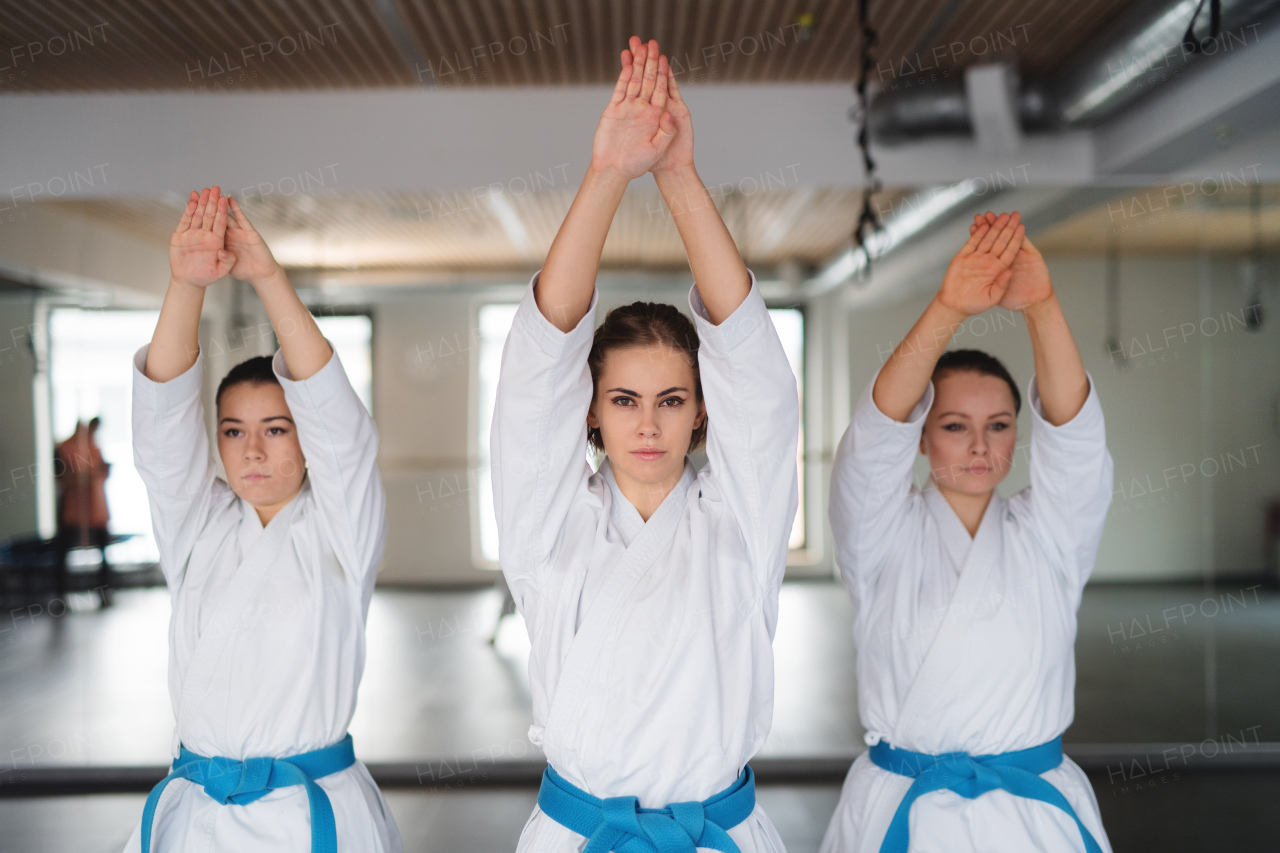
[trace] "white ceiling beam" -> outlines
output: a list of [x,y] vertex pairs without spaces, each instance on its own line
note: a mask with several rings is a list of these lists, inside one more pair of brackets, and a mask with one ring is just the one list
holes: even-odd
[[[38,199],[186,193],[189,188],[214,183],[240,195],[381,190],[441,192],[466,191],[521,179],[533,186],[576,184],[588,163],[592,134],[611,90],[595,86],[247,93],[233,94],[127,93],[0,96],[0,206]],[[861,186],[863,179],[847,112],[854,99],[844,84],[722,84],[685,87],[696,125],[699,170],[706,183],[756,187],[809,185],[836,188]],[[1087,134],[1028,140],[1015,158],[982,152],[974,144],[941,144],[880,151],[881,178],[888,186],[954,182],[1026,166],[1034,181],[1080,183],[1091,177],[1092,155]]]

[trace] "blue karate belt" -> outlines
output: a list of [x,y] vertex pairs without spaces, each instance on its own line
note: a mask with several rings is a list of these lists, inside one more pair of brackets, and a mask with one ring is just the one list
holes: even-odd
[[755,785],[753,770],[748,765],[733,784],[706,800],[674,803],[660,809],[640,808],[636,796],[624,796],[601,799],[593,797],[565,780],[549,766],[544,771],[537,804],[549,817],[569,829],[590,839],[582,853],[694,853],[696,847],[710,848],[725,853],[740,853],[740,849],[725,831],[746,820],[755,808]]
[[330,800],[324,791],[314,780],[345,769],[356,763],[352,739],[349,733],[340,741],[327,747],[286,758],[249,758],[243,762],[223,757],[205,758],[182,747],[169,775],[154,787],[147,798],[141,822],[141,851],[151,853],[150,841],[155,810],[165,787],[175,779],[182,778],[202,785],[206,793],[220,804],[245,805],[261,798],[274,789],[298,785],[305,785],[310,807],[312,853],[337,853],[336,824]]
[[906,853],[909,846],[909,812],[914,801],[924,794],[944,789],[950,790],[966,798],[974,799],[992,790],[1001,789],[1020,797],[1041,801],[1059,807],[1074,820],[1081,834],[1087,853],[1101,853],[1101,848],[1059,790],[1039,775],[1060,765],[1063,759],[1060,736],[1049,742],[1032,748],[1000,754],[973,756],[960,752],[933,755],[894,748],[882,741],[870,747],[869,755],[873,763],[885,770],[914,779],[895,813],[880,849],[880,853]]

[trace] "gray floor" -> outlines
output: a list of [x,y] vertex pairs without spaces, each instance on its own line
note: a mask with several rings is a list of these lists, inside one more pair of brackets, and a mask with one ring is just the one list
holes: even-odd
[[[1280,741],[1280,595],[1238,584],[1209,593],[1199,587],[1095,587],[1085,593],[1077,645],[1077,717],[1066,738],[1069,743],[1193,743],[1202,751],[1216,743]],[[0,615],[0,794],[30,766],[165,765],[173,724],[165,683],[168,598],[163,589],[121,591],[114,607],[98,612],[88,599],[71,602],[83,612],[18,611]],[[370,609],[368,665],[352,730],[360,757],[369,762],[416,762],[435,769],[466,762],[477,749],[496,758],[537,758],[524,737],[530,721],[526,675],[527,643],[519,618],[506,620],[493,647],[489,643],[499,601],[491,591],[431,593],[379,590]],[[775,758],[849,757],[861,749],[850,628],[852,609],[842,588],[829,582],[785,585],[777,638],[777,700],[773,732],[762,755]],[[1090,774],[1117,851],[1247,849],[1267,835],[1280,789],[1280,773],[1171,773],[1146,785],[1098,771]],[[511,850],[535,798],[533,788],[450,789],[428,782],[420,789],[387,791],[409,851]],[[0,851],[118,851],[141,810],[142,794],[0,799]],[[837,785],[762,785],[761,797],[792,852],[815,850],[838,795]]]

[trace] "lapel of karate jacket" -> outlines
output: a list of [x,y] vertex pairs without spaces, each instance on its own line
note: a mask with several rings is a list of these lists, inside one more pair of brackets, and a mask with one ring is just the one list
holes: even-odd
[[[302,496],[301,489],[299,494],[273,517],[254,544],[246,554],[214,607],[206,629],[198,639],[184,674],[178,720],[190,719],[204,701],[220,662],[229,644],[265,583],[279,563],[279,558],[289,539],[291,525]],[[174,758],[178,757],[178,737],[174,736]],[[309,482],[304,481],[303,490],[310,488]]]
[[908,693],[894,727],[894,736],[902,743],[910,743],[917,726],[930,724],[930,718],[943,698],[939,694],[947,679],[952,676],[967,651],[966,637],[972,622],[973,602],[982,597],[992,578],[1002,554],[1001,527],[1004,511],[1004,500],[997,494],[993,494],[975,535],[971,538],[956,514],[940,491],[931,483],[924,493],[927,508],[932,514],[947,553],[960,573],[951,599],[934,638]]
[[564,744],[571,741],[570,733],[586,697],[595,687],[594,677],[602,654],[612,647],[612,635],[620,621],[620,615],[629,604],[634,590],[659,555],[666,551],[684,514],[689,490],[697,478],[692,465],[686,460],[682,477],[631,542],[619,561],[607,569],[607,575],[585,614],[569,646],[548,714],[545,732],[547,741]]

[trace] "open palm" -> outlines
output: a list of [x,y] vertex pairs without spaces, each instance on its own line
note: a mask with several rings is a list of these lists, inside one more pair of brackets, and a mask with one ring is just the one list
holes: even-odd
[[660,57],[656,40],[642,46],[635,38],[638,50],[624,50],[621,55],[622,69],[609,105],[602,115],[593,140],[592,155],[593,165],[603,170],[614,170],[628,179],[634,179],[649,171],[667,149],[675,135],[674,119],[666,112],[668,75],[665,57]]
[[966,316],[979,314],[1001,303],[1008,289],[1012,274],[1010,267],[1019,249],[1025,231],[1018,214],[1001,214],[994,223],[984,222],[971,230],[970,239],[952,260],[945,275],[938,297],[941,303]]
[[197,287],[206,287],[227,275],[231,271],[235,258],[224,246],[224,237],[227,227],[227,199],[221,196],[219,187],[204,188],[199,194],[193,191],[179,223],[170,240],[169,255],[172,277],[177,281]]
[[226,249],[234,255],[235,261],[230,271],[233,276],[243,281],[257,281],[270,277],[280,266],[259,233],[255,229],[234,198],[230,202],[231,211],[234,216],[228,223],[225,235]]
[[[1024,234],[1021,247],[1010,266],[1011,276],[1007,290],[999,303],[1000,307],[1010,310],[1020,311],[1031,305],[1042,301],[1053,294],[1050,276],[1042,255]],[[997,218],[994,213],[988,212],[984,215],[975,215],[975,222],[969,227],[972,236],[982,222],[992,226]]]

